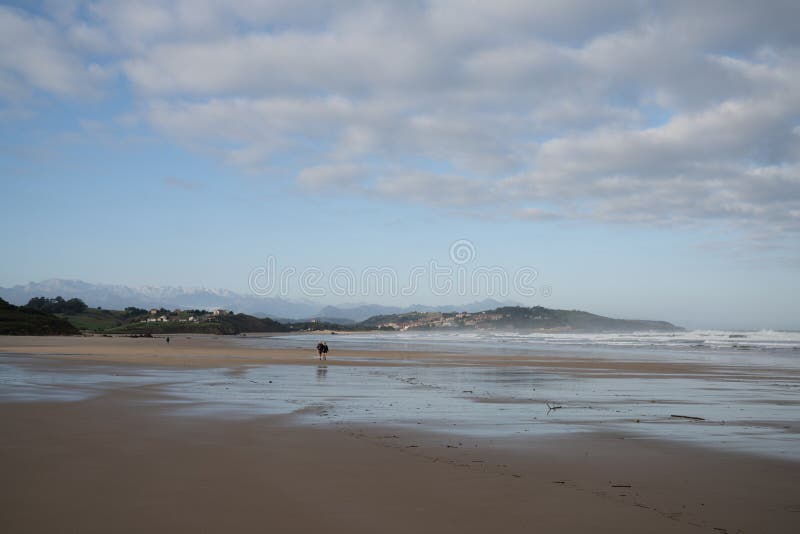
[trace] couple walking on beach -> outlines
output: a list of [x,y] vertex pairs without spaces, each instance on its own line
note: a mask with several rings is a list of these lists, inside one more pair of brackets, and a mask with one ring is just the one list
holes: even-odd
[[327,358],[327,354],[329,349],[327,344],[325,342],[321,341],[316,346],[319,355],[319,359],[322,360],[326,360]]

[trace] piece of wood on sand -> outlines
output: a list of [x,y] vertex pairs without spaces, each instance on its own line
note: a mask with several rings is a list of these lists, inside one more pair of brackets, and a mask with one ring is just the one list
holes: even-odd
[[694,416],[680,415],[673,414],[669,417],[676,418],[685,419],[699,421],[705,421],[706,419],[699,417]]

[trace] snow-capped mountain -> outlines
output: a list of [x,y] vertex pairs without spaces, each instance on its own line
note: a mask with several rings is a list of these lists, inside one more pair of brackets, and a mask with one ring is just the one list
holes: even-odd
[[78,280],[51,279],[7,288],[0,287],[0,296],[13,304],[22,305],[27,303],[31,298],[41,296],[50,297],[61,296],[66,299],[76,297],[81,299],[92,307],[101,307],[109,309],[122,309],[129,306],[134,306],[143,308],[162,307],[169,309],[209,309],[222,308],[244,313],[295,318],[312,316],[321,307],[312,303],[269,297],[242,294],[223,289],[212,289],[201,287],[163,286],[148,286],[134,287],[122,285],[102,284],[94,284]]
[[163,286],[145,286],[137,287],[109,284],[94,284],[79,280],[51,279],[40,282],[32,282],[7,288],[0,287],[0,297],[13,304],[24,305],[33,297],[47,297],[80,298],[90,306],[111,309],[123,309],[130,306],[143,308],[162,307],[169,309],[209,309],[222,308],[253,315],[266,316],[277,319],[304,319],[311,318],[344,319],[358,322],[375,315],[402,313],[413,311],[463,311],[472,312],[519,304],[511,301],[505,302],[489,299],[462,305],[443,305],[439,306],[417,305],[404,307],[379,305],[366,303],[334,306],[319,303],[243,294],[224,289],[211,289],[203,287]]

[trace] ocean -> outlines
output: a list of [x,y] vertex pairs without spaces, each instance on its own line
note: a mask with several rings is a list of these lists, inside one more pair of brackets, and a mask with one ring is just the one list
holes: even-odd
[[274,348],[313,348],[319,340],[324,340],[337,352],[380,351],[439,352],[504,356],[576,355],[601,358],[658,360],[707,363],[712,362],[729,365],[779,365],[800,368],[800,332],[764,330],[754,331],[697,330],[677,333],[649,332],[614,333],[582,333],[548,332],[522,333],[490,331],[465,331],[429,330],[428,331],[351,333],[334,335],[317,333],[281,335],[262,337],[243,337],[236,340],[240,344],[253,347]]

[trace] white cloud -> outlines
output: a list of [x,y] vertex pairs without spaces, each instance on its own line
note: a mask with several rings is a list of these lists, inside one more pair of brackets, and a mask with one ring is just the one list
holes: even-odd
[[330,191],[343,191],[347,193],[352,193],[354,188],[358,189],[364,181],[368,179],[368,169],[359,165],[351,164],[329,164],[305,168],[299,174],[297,180],[300,185],[310,190],[318,192],[325,190]]
[[92,82],[98,78],[98,67],[70,52],[63,34],[63,30],[44,18],[29,15],[20,10],[0,5],[0,96],[14,100],[28,98],[35,89],[63,96],[79,96],[94,93]]
[[7,43],[24,43],[19,54],[0,54],[0,91],[7,95],[28,86],[62,95],[77,94],[119,69],[132,89],[141,120],[173,140],[259,175],[294,179],[305,189],[394,199],[484,216],[488,213],[533,220],[556,218],[662,224],[712,224],[774,235],[798,230],[800,149],[800,39],[796,30],[800,7],[796,1],[624,2],[502,0],[467,4],[452,0],[362,2],[176,0],[172,2],[100,0],[62,4],[49,18],[3,8]]
[[381,176],[371,185],[366,188],[367,192],[381,197],[390,198],[433,206],[451,208],[480,207],[505,203],[505,196],[498,191],[498,184],[488,180],[466,178],[460,175],[414,171],[393,170],[387,174]]

